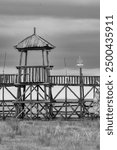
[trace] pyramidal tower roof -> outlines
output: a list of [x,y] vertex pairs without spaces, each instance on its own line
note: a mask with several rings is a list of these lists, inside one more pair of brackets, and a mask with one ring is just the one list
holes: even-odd
[[36,33],[36,28],[34,28],[34,33],[30,36],[29,36],[20,42],[14,47],[17,49],[19,50],[17,51],[28,51],[31,50],[29,51],[34,50],[50,50],[55,48],[55,46],[50,43],[38,35]]

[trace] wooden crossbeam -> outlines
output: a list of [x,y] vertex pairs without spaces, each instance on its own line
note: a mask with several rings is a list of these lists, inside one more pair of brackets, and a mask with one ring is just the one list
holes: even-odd
[[92,88],[84,95],[84,100],[88,94],[92,91],[94,87],[90,87]]
[[[36,88],[35,90],[40,97],[44,100],[44,98],[39,92]],[[40,86],[39,85],[39,87],[40,87]]]
[[93,103],[93,100],[91,103],[90,101],[90,105],[86,107],[87,106],[83,107],[84,109],[85,110],[87,111],[82,113],[86,114],[86,113],[90,114],[89,110],[91,107]]
[[14,99],[17,99],[15,95],[6,87],[4,88],[11,94]]
[[65,87],[61,87],[63,88],[56,94],[56,96],[52,99],[55,100],[59,94],[63,91]]
[[77,110],[80,105],[78,104],[76,108],[75,109],[69,104],[71,103],[68,103],[72,110],[73,110],[71,114],[70,114],[68,118],[72,118],[70,117],[75,113],[79,118],[80,116],[81,115],[77,113]]
[[[44,94],[45,94],[45,90],[43,90],[43,89],[39,84],[39,87]],[[49,96],[46,92],[46,96],[49,97]]]
[[[25,98],[25,99],[35,90],[36,86],[35,86]],[[30,86],[29,85],[29,87],[30,87]],[[26,93],[26,92],[25,91],[25,93]]]
[[74,95],[78,100],[80,99],[70,87],[68,85],[68,88]]
[[56,106],[53,106],[53,107],[57,113],[53,115],[55,116],[53,117],[56,117],[59,112],[60,112],[60,115],[64,118],[65,118],[60,111],[61,109],[62,109],[65,104],[64,102],[62,106],[61,105],[58,111],[56,108]]
[[4,116],[7,117],[11,112],[15,117],[15,114],[13,114],[13,109],[16,107],[14,106],[13,108],[9,110],[9,112]]
[[17,100],[17,101],[21,99],[26,93],[29,89],[31,87],[29,86],[23,93]]

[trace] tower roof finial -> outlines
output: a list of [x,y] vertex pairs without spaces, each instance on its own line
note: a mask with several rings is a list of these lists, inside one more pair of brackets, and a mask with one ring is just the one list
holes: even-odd
[[36,27],[34,27],[34,36],[36,33]]

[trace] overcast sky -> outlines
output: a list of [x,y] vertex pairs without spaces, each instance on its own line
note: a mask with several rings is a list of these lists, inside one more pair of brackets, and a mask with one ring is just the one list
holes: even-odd
[[[95,69],[100,67],[100,42],[99,44],[100,31],[99,26],[100,28],[100,7],[99,0],[18,0],[20,1],[14,0],[0,0],[0,66],[3,66],[4,53],[6,52],[7,56],[6,66],[12,67],[18,65],[19,53],[12,47],[22,40],[33,33],[33,27],[37,27],[37,34],[41,36],[47,40],[51,43],[57,47],[51,52],[50,56],[50,60],[51,64],[55,66],[55,69],[60,69],[64,68],[64,56],[66,59],[67,67],[74,68],[76,64],[78,57],[81,56],[84,62],[84,67],[86,68]],[[41,53],[29,53],[29,57],[28,62],[30,64],[37,64],[39,65],[41,57]]]

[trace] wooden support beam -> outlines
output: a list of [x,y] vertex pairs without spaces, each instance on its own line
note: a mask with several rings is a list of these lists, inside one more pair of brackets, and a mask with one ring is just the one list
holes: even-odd
[[89,91],[84,95],[84,100],[86,98],[89,93],[93,90],[93,87],[91,87]]
[[49,51],[46,51],[46,56],[47,66],[49,66]]
[[79,103],[77,105],[75,109],[70,105],[70,103],[67,104],[71,107],[72,111],[72,113],[67,117],[70,119],[74,113],[78,116],[79,119],[80,115],[80,114],[77,113],[77,110],[79,107],[80,106]]
[[79,99],[80,103],[80,115],[82,119],[83,115],[83,109],[84,105],[83,107],[84,101],[84,87],[83,83],[84,85],[83,81],[82,68],[80,68],[80,101]]
[[71,94],[72,92],[74,96],[79,100],[80,99],[72,89],[68,86],[68,88],[71,92]]
[[[65,118],[63,114],[61,112],[62,109],[65,105],[65,101],[64,103],[63,101],[62,106],[58,106],[61,108],[57,109],[57,107],[53,105],[54,118],[59,114],[63,117],[61,118]],[[56,114],[54,113],[56,112]],[[54,111],[55,109],[55,112]]]
[[6,87],[5,88],[12,96],[16,101],[17,97]]
[[20,55],[19,66],[23,65],[22,64],[23,51],[21,51]]
[[[32,86],[30,86],[30,101],[32,101]],[[32,119],[32,104],[31,102],[30,109],[30,119]]]
[[67,121],[67,86],[65,86],[65,118]]
[[5,101],[4,96],[5,96],[4,89],[4,85],[2,88],[2,98],[3,110],[2,109],[3,113],[3,121],[5,118],[5,111],[4,113],[5,109],[4,105]]
[[[39,91],[39,86],[37,84],[37,90],[36,88],[37,92],[37,101],[39,101],[39,93],[38,95]],[[37,103],[37,109],[36,107],[37,113],[37,119],[39,117],[39,113],[38,115],[39,109],[39,105]]]
[[42,65],[45,66],[45,62],[44,55],[44,50],[42,50]]
[[62,88],[56,95],[53,99],[54,101],[60,93],[64,90],[65,86],[62,87]]

